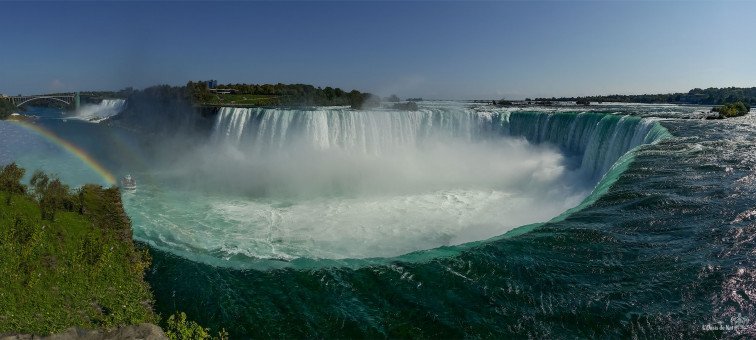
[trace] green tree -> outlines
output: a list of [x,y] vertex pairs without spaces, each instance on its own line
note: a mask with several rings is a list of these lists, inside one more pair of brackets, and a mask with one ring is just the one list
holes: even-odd
[[57,177],[50,177],[40,170],[36,170],[30,179],[30,183],[33,188],[36,198],[39,202],[42,216],[43,219],[54,220],[57,209],[64,209],[68,211],[74,211],[78,209],[79,203],[75,196],[71,195],[70,188],[62,183]]
[[38,168],[33,174],[31,180],[30,178],[30,183],[35,193],[38,200],[40,200],[50,181],[50,177]]
[[40,205],[42,212],[42,217],[45,219],[54,220],[56,211],[59,209],[65,208],[68,210],[74,210],[75,205],[70,193],[69,187],[65,185],[58,179],[54,177],[48,184],[43,193],[40,201]]
[[3,120],[10,116],[10,114],[14,113],[15,112],[19,112],[17,111],[21,110],[8,100],[7,100],[0,98],[0,120]]
[[209,91],[206,83],[202,81],[196,82],[189,81],[186,86],[189,92],[194,103],[201,103],[208,102],[212,98],[212,94]]
[[0,190],[5,191],[9,193],[6,200],[6,205],[9,205],[11,201],[11,197],[15,194],[21,195],[26,193],[26,186],[20,182],[25,173],[25,169],[18,167],[15,162],[14,162],[2,167],[0,174]]

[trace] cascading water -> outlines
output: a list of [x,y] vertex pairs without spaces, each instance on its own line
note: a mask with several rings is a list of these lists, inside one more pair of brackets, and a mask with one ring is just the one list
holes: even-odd
[[[427,131],[444,137],[434,139],[418,133],[412,143],[393,143],[378,154],[332,143],[326,148],[316,147],[289,127],[284,138],[259,151],[249,142],[238,143],[217,126],[212,140],[203,148],[184,140],[166,147],[176,155],[198,155],[171,165],[175,158],[134,158],[131,149],[166,146],[129,141],[130,133],[107,125],[59,120],[60,112],[34,108],[34,123],[79,146],[115,173],[119,163],[140,181],[138,191],[123,194],[124,205],[133,222],[136,239],[151,243],[152,265],[147,274],[157,302],[154,308],[165,316],[183,310],[189,318],[215,330],[226,328],[233,338],[306,337],[551,338],[555,337],[752,338],[753,328],[712,331],[720,323],[744,316],[753,320],[754,271],[747,264],[752,263],[756,188],[755,115],[714,121],[699,119],[703,108],[690,106],[592,105],[589,109],[624,113],[620,115],[557,112],[553,107],[524,112],[481,107],[474,110],[457,103],[421,103],[421,116],[439,117]],[[378,241],[370,251],[388,241],[396,243],[434,238],[433,232],[461,223],[471,226],[465,233],[487,226],[481,216],[491,215],[492,227],[518,223],[498,210],[517,204],[481,199],[466,212],[458,194],[443,202],[412,199],[439,187],[471,192],[487,185],[489,195],[521,188],[564,195],[577,180],[549,181],[549,170],[523,178],[533,162],[598,183],[578,186],[593,191],[581,203],[536,228],[518,227],[504,237],[433,249],[385,259],[314,260],[301,257],[285,262],[265,259],[265,251],[316,257],[318,241],[344,239],[328,248],[343,254],[358,247],[369,248],[362,240]],[[78,158],[14,122],[0,121],[0,136],[13,143],[0,143],[0,163],[17,162],[31,174],[36,167],[60,175],[66,184],[101,183],[102,178]],[[386,218],[402,215],[416,217],[397,224],[370,225],[384,240],[353,222],[341,230],[314,229],[308,234],[285,233],[287,219],[298,213],[305,226],[323,227],[322,221],[337,214],[326,203],[339,203],[354,216]],[[266,219],[270,237],[247,216],[253,212]],[[355,190],[350,184],[368,184],[382,175],[402,185],[385,182]],[[472,166],[456,168],[453,161],[439,163],[433,152]],[[539,201],[512,210],[540,211],[544,202]],[[330,184],[296,188],[315,179],[328,179]],[[310,111],[295,111],[292,120],[306,121]],[[235,112],[236,118],[251,120],[253,110]],[[253,159],[278,161],[281,167],[260,165]],[[676,138],[635,148],[638,143],[655,142],[670,136],[665,126]],[[376,109],[376,119],[397,114]],[[282,270],[240,270],[236,268],[273,268],[287,266]],[[328,161],[341,159],[337,167],[327,168]],[[491,184],[495,174],[506,183]],[[483,168],[491,171],[460,176]],[[476,124],[450,124],[469,119]],[[507,170],[522,164],[526,171]],[[219,185],[228,176],[231,186]],[[242,140],[254,130],[244,130]],[[182,174],[200,174],[181,179]]]
[[529,142],[536,144],[548,143],[557,146],[567,154],[579,157],[579,166],[589,178],[597,179],[604,175],[620,157],[630,150],[642,144],[647,144],[672,136],[653,119],[643,119],[638,117],[592,113],[578,113],[514,112],[501,124],[509,135],[525,137]]
[[635,117],[590,113],[569,113],[486,111],[459,104],[423,104],[420,111],[356,111],[342,107],[307,110],[256,108],[222,108],[217,116],[210,143],[190,157],[171,163],[159,176],[182,179],[178,190],[159,192],[141,190],[123,198],[134,223],[136,239],[201,262],[224,266],[262,268],[311,259],[334,259],[391,257],[442,246],[451,246],[495,237],[521,225],[546,221],[581,203],[617,160],[635,147],[663,138],[667,132],[654,121]]
[[365,153],[379,154],[394,151],[409,146],[417,146],[444,138],[464,141],[468,143],[486,141],[506,136],[513,137],[523,137],[532,144],[546,144],[557,147],[569,157],[579,157],[577,165],[590,178],[596,180],[610,169],[616,160],[634,147],[652,142],[670,135],[653,120],[636,117],[591,113],[510,112],[482,112],[472,109],[452,110],[440,108],[406,112],[392,111],[355,111],[347,109],[334,109],[305,111],[270,109],[223,108],[218,114],[212,138],[216,144],[223,143],[229,144],[251,156],[260,156],[263,152],[280,151],[293,144],[318,150],[329,149],[345,149]]
[[77,110],[74,116],[68,117],[70,118],[94,122],[99,122],[103,120],[116,115],[122,111],[126,106],[126,100],[122,99],[104,99],[98,104],[86,104]]

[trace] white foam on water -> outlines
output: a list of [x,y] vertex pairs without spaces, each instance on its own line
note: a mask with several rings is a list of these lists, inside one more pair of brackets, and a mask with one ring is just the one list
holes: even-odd
[[66,118],[88,121],[96,123],[100,122],[121,112],[126,106],[126,100],[122,99],[105,99],[98,104],[86,104],[79,108],[74,115]]
[[123,200],[134,223],[135,237],[168,251],[211,264],[244,267],[262,260],[293,261],[300,259],[346,259],[389,258],[418,251],[482,240],[500,235],[520,226],[548,220],[581,203],[618,158],[635,147],[658,137],[657,122],[634,117],[591,113],[527,112],[497,109],[479,109],[456,103],[427,103],[417,111],[372,110],[356,111],[346,108],[322,108],[311,110],[256,108],[222,108],[218,114],[209,144],[188,149],[185,145],[162,145],[165,164],[155,164],[153,174],[160,187],[142,189]]

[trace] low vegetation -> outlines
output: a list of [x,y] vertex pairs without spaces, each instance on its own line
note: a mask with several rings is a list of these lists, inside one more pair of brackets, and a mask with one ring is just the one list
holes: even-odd
[[136,248],[131,239],[130,221],[121,207],[119,189],[87,185],[73,192],[58,180],[40,172],[33,174],[32,193],[26,193],[27,186],[19,182],[26,171],[12,163],[1,168],[0,176],[0,258],[0,277],[0,332],[12,332],[47,334],[60,332],[71,326],[91,329],[158,321],[152,310],[152,294],[148,285],[144,280],[144,270],[150,265],[150,256],[146,250]]
[[[38,170],[34,172],[28,186],[20,182],[27,172],[13,163],[0,167],[0,278],[0,333],[10,332],[47,335],[61,332],[73,326],[85,329],[101,329],[141,323],[159,323],[161,318],[152,311],[153,296],[144,275],[152,260],[147,249],[136,246],[132,241],[131,223],[122,206],[119,189],[87,185],[73,191],[57,178]],[[212,337],[210,331],[187,319],[183,313],[178,313],[161,323],[167,334],[173,340],[196,339],[228,339],[224,329]]]
[[734,103],[726,103],[721,106],[712,108],[712,112],[718,112],[719,116],[718,118],[726,118],[733,117],[742,116],[746,114],[750,111],[750,104],[745,104],[741,102],[736,102]]
[[208,328],[204,328],[195,322],[187,320],[185,313],[177,313],[169,317],[164,328],[166,336],[173,340],[201,340],[205,339],[212,340],[228,340],[228,333],[223,329],[213,336]]

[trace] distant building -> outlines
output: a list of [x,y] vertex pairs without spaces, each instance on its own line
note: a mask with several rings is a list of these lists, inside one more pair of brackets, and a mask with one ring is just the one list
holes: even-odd
[[217,80],[207,80],[206,82],[205,80],[208,89],[214,89],[217,85]]
[[212,88],[208,90],[210,93],[219,94],[236,94],[238,91],[234,89],[218,89]]

